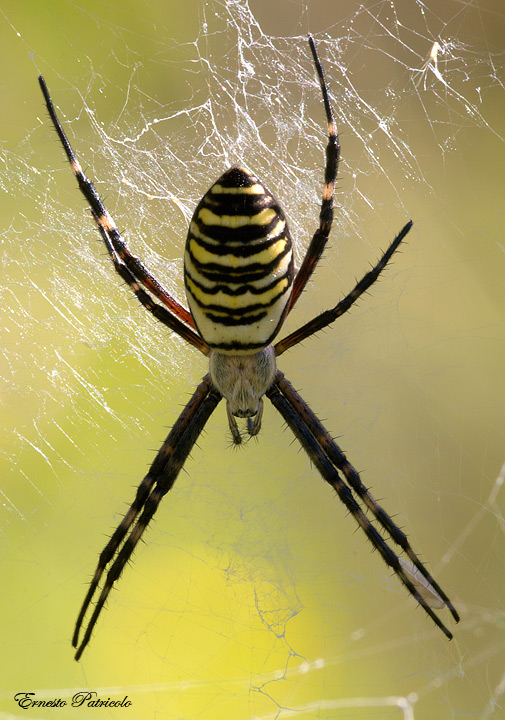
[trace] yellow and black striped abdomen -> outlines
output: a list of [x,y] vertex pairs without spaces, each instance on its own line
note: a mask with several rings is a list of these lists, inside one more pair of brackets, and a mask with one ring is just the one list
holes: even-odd
[[284,214],[274,197],[249,170],[236,166],[224,173],[204,196],[197,207],[189,227],[184,262],[184,272],[187,298],[194,321],[201,336],[210,347],[224,353],[242,354],[256,352],[268,345],[276,334],[282,322],[291,292],[293,275],[292,243]]

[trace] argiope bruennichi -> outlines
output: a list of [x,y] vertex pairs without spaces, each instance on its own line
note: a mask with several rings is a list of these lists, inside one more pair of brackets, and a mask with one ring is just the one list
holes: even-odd
[[[169,491],[204,426],[221,399],[225,399],[233,442],[238,444],[243,440],[236,418],[247,418],[247,433],[254,437],[260,430],[264,395],[272,402],[300,442],[314,464],[356,520],[372,544],[416,600],[449,639],[453,636],[430,606],[429,593],[420,591],[420,584],[435,593],[438,607],[445,603],[456,622],[459,618],[453,605],[410,546],[405,535],[363,485],[360,476],[309,407],[275,364],[278,356],[336,320],[374,283],[413,224],[408,221],[379,261],[333,309],[325,311],[280,341],[274,342],[288,313],[292,310],[324,251],[332,224],[334,191],[340,152],[337,133],[323,71],[312,36],[308,38],[322,93],[328,126],[325,177],[319,222],[299,270],[294,269],[291,238],[285,215],[274,197],[250,170],[240,164],[228,169],[211,187],[197,206],[189,227],[184,260],[184,275],[189,311],[176,301],[128,248],[91,181],[84,174],[59,121],[43,77],[39,78],[49,114],[116,270],[142,304],[155,317],[209,358],[209,371],[178,418],[137,491],[135,499],[103,551],[80,612],[73,637],[77,661],[85,648],[109,594],[157,509],[163,496]],[[106,569],[107,574],[83,636],[80,629]],[[390,544],[397,545],[407,558],[400,558]],[[372,521],[383,529],[390,540],[384,539]]]

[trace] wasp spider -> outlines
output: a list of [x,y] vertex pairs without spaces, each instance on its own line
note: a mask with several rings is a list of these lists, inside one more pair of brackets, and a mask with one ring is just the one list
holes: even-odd
[[[274,342],[285,319],[302,293],[324,250],[332,224],[334,192],[340,149],[334,118],[322,68],[312,36],[308,39],[321,89],[328,128],[324,187],[318,225],[299,270],[294,269],[291,238],[285,215],[274,197],[248,168],[237,165],[226,171],[212,186],[198,204],[189,227],[184,258],[184,277],[189,310],[177,302],[129,249],[90,180],[84,174],[59,121],[43,77],[39,81],[51,119],[116,270],[143,306],[156,318],[209,358],[209,370],[172,428],[136,493],[136,497],[99,557],[98,564],[76,622],[73,643],[78,661],[89,641],[104,604],[163,498],[173,485],[194,444],[221,399],[225,398],[229,425],[234,443],[238,444],[243,440],[236,418],[247,418],[246,433],[252,437],[260,432],[264,395],[273,403],[323,477],[330,484],[377,551],[415,599],[449,639],[453,636],[431,607],[447,606],[456,622],[459,618],[453,605],[411,547],[406,536],[364,486],[360,476],[309,407],[277,367],[275,358],[342,316],[376,280],[412,226],[408,221],[379,261],[335,307],[324,312],[280,341]],[[85,619],[95,594],[99,595],[86,625]]]

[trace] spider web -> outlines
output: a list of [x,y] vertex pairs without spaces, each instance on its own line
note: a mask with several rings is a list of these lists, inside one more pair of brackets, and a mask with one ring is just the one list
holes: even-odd
[[[501,2],[401,1],[356,3],[226,2],[127,5],[62,3],[58,8],[6,3],[1,15],[5,74],[1,185],[2,471],[2,575],[9,588],[2,599],[3,645],[16,651],[1,681],[3,717],[22,715],[13,694],[33,690],[38,699],[71,698],[77,688],[90,688],[103,698],[130,697],[135,716],[163,718],[328,718],[444,720],[460,715],[497,720],[505,716],[503,460],[505,456],[503,282],[504,47],[505,15]],[[367,484],[400,524],[463,615],[449,645],[388,572],[268,407],[259,441],[230,453],[225,413],[219,408],[117,588],[80,665],[72,662],[68,637],[106,532],[114,528],[150,461],[206,366],[182,341],[157,326],[118,283],[47,119],[36,82],[36,70],[43,73],[74,148],[134,250],[177,297],[183,300],[182,257],[186,228],[197,201],[225,168],[238,161],[246,163],[278,197],[289,217],[299,260],[316,225],[320,199],[325,132],[323,109],[305,34],[315,34],[332,96],[342,145],[335,225],[324,261],[286,326],[287,332],[336,302],[368,268],[409,216],[416,222],[402,253],[372,293],[332,329],[282,357],[281,367],[343,445]],[[128,709],[94,710],[100,716],[123,717]],[[67,718],[83,713],[68,706]]]

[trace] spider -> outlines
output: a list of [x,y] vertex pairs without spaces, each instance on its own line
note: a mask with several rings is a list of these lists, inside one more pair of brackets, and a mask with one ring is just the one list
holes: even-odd
[[[198,204],[189,227],[184,258],[184,278],[189,310],[179,303],[130,251],[90,180],[85,176],[59,120],[43,77],[38,78],[49,115],[117,273],[152,315],[209,359],[209,370],[178,418],[137,490],[132,503],[102,552],[75,625],[72,643],[77,661],[88,644],[106,600],[161,502],[174,483],[196,441],[219,402],[224,398],[233,443],[240,444],[243,438],[236,418],[246,418],[246,434],[253,437],[260,432],[264,395],[272,402],[326,482],[331,485],[381,557],[449,640],[453,635],[432,609],[447,606],[456,622],[460,619],[451,602],[411,547],[407,537],[369,492],[339,446],[276,365],[276,358],[330,324],[346,312],[375,282],[413,225],[409,220],[377,263],[335,307],[322,313],[279,341],[274,342],[287,315],[291,312],[322,256],[332,225],[334,192],[340,154],[338,135],[323,70],[312,35],[307,36],[322,95],[328,129],[324,184],[318,224],[299,270],[294,269],[291,237],[284,213],[272,194],[250,170],[240,165],[233,166],[216,181]],[[92,611],[90,605],[98,597]]]

